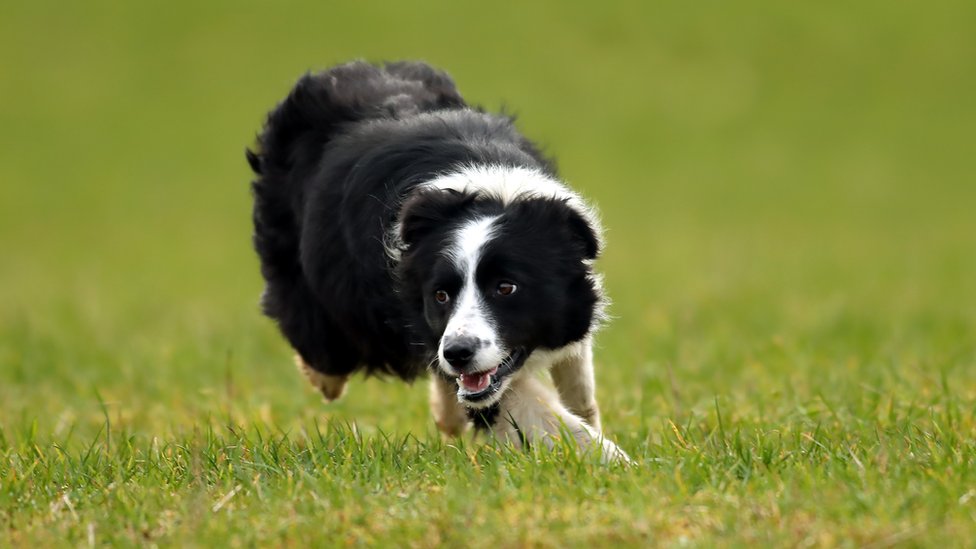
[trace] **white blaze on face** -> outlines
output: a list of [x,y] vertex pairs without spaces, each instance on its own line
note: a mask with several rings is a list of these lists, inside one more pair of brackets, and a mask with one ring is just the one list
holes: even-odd
[[475,219],[461,226],[451,247],[446,250],[446,254],[455,265],[462,277],[462,286],[457,296],[451,296],[455,303],[450,319],[439,344],[438,354],[441,368],[451,375],[457,375],[444,356],[445,344],[459,338],[466,337],[477,339],[480,343],[468,369],[473,372],[486,371],[499,365],[506,355],[500,347],[496,329],[475,281],[475,274],[484,246],[494,235],[493,223],[499,218],[495,216]]

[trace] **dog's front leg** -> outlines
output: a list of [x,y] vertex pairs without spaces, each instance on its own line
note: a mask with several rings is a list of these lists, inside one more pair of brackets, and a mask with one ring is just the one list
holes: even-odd
[[458,401],[457,394],[457,385],[455,381],[446,379],[437,373],[432,373],[430,383],[430,403],[431,411],[438,429],[444,434],[452,437],[461,435],[465,430],[469,421],[464,408]]
[[580,417],[591,427],[598,432],[601,430],[600,416],[595,394],[595,383],[592,353],[592,341],[588,338],[583,341],[572,351],[554,362],[551,371],[553,381],[562,401],[571,412]]
[[615,444],[563,406],[556,394],[541,381],[531,376],[526,376],[514,381],[499,404],[499,412],[492,426],[492,433],[497,437],[521,447],[525,445],[542,444],[549,448],[553,447],[558,439],[565,434],[571,435],[581,450],[588,451],[599,447],[604,461],[617,461],[630,462],[628,455]]

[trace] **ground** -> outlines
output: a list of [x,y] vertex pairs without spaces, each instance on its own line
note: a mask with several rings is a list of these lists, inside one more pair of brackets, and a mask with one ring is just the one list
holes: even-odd
[[[806,5],[754,1],[742,3],[505,3],[474,11],[446,1],[419,6],[361,3],[344,7],[177,2],[112,6],[29,3],[7,7],[0,21],[0,251],[0,545],[28,546],[105,544],[220,545],[594,546],[961,546],[976,538],[976,188],[972,172],[976,85],[975,4],[822,3]],[[613,319],[598,335],[597,374],[605,431],[636,459],[635,467],[604,466],[565,447],[551,453],[523,453],[466,439],[442,442],[426,409],[426,387],[354,378],[341,402],[326,404],[295,370],[289,349],[255,305],[262,286],[250,241],[248,174],[243,155],[267,111],[303,71],[352,58],[423,58],[451,70],[469,100],[518,112],[521,127],[559,157],[563,176],[601,207],[609,245],[598,266],[606,275]]]

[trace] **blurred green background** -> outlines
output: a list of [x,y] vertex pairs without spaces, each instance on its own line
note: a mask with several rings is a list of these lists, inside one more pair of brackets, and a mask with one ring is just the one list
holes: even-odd
[[[563,176],[601,207],[609,244],[602,263],[616,318],[599,336],[600,394],[608,430],[632,448],[646,422],[727,401],[733,415],[822,396],[853,402],[873,390],[920,396],[948,385],[967,400],[974,396],[974,330],[976,326],[976,183],[973,176],[976,81],[976,3],[950,2],[499,2],[495,3],[5,2],[0,15],[0,425],[12,430],[35,421],[46,432],[96,429],[106,405],[114,421],[137,431],[163,433],[224,414],[285,424],[311,417],[338,417],[393,431],[429,431],[424,389],[357,379],[343,403],[326,408],[294,372],[288,348],[256,306],[262,283],[250,242],[249,174],[243,155],[268,112],[301,73],[352,59],[424,59],[451,72],[468,101],[518,112],[521,129],[558,157]],[[403,414],[390,415],[385,401],[405,402]]]

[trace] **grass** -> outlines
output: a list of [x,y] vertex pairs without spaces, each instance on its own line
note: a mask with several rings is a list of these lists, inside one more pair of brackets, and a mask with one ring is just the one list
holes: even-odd
[[971,534],[972,464],[972,412],[944,394],[924,403],[900,403],[879,396],[857,413],[833,411],[823,399],[764,420],[724,418],[719,404],[711,415],[692,413],[679,426],[668,420],[623,439],[640,460],[640,467],[606,467],[566,446],[552,453],[530,453],[466,442],[446,445],[430,432],[424,439],[380,432],[367,435],[338,420],[284,432],[265,427],[197,426],[166,439],[109,430],[72,452],[64,449],[77,444],[68,433],[56,442],[41,440],[31,429],[0,440],[5,457],[4,507],[8,509],[8,542],[85,544],[86,539],[208,545],[381,543],[423,545],[550,545],[561,541],[581,545],[732,542],[737,543],[889,546],[905,542],[961,544]]
[[[453,3],[279,7],[231,3],[27,4],[7,6],[0,22],[0,127],[0,495],[0,545],[386,545],[962,546],[976,538],[976,192],[971,166],[976,89],[971,3],[906,4],[830,2],[804,6],[750,0],[744,3],[503,4],[475,15]],[[355,57],[427,59],[452,71],[467,98],[497,109],[505,101],[520,114],[520,126],[558,155],[564,176],[601,207],[609,246],[600,263],[615,305],[597,349],[599,393],[607,433],[636,459],[638,467],[606,467],[569,449],[527,454],[473,440],[442,441],[432,428],[423,387],[356,378],[341,403],[325,406],[294,370],[289,350],[255,305],[262,284],[249,240],[248,176],[242,153],[267,111],[301,72]]]

